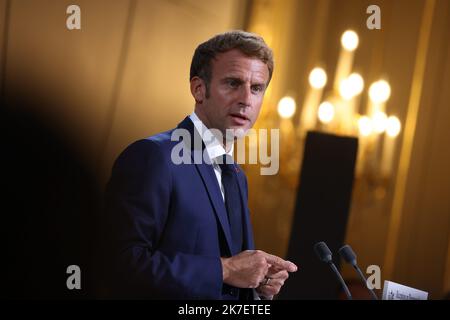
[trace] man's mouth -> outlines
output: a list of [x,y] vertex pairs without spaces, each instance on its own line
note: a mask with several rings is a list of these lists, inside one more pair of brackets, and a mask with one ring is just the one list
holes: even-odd
[[251,120],[246,116],[242,114],[234,113],[232,114],[230,114],[230,116],[236,124],[241,125],[243,125],[247,123],[247,122]]

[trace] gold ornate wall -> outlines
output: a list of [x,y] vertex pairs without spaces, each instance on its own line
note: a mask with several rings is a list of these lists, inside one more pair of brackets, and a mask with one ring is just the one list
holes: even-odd
[[[285,95],[294,97],[298,106],[290,125],[297,126],[308,87],[308,73],[316,66],[325,67],[331,80],[334,76],[339,53],[339,35],[347,29],[355,30],[359,34],[360,43],[354,59],[353,69],[363,75],[367,85],[381,77],[388,79],[393,93],[386,105],[386,112],[397,115],[402,123],[402,130],[398,139],[392,161],[393,172],[389,179],[382,179],[374,172],[356,176],[346,240],[357,252],[361,267],[375,264],[381,266],[382,280],[392,280],[429,291],[432,298],[439,298],[449,289],[450,259],[449,255],[450,223],[450,176],[448,166],[450,154],[448,149],[450,130],[445,124],[449,121],[448,95],[450,54],[448,41],[450,10],[449,1],[376,1],[381,10],[382,30],[369,30],[366,26],[366,9],[372,2],[359,0],[337,1],[328,0],[310,1],[285,1],[255,0],[252,5],[247,28],[263,35],[274,49],[276,65],[275,74],[265,101],[258,127],[281,128],[282,124],[277,112],[277,103]],[[250,184],[250,206],[253,213],[256,242],[259,247],[283,256],[287,249],[298,181],[298,168],[301,162],[302,145],[295,145],[295,140],[288,136],[280,143],[280,173],[276,176],[261,176],[258,169],[247,166]],[[344,267],[344,277],[355,277],[352,269]],[[360,99],[361,109],[367,102],[367,96]],[[328,81],[325,89],[332,89],[332,81]]]

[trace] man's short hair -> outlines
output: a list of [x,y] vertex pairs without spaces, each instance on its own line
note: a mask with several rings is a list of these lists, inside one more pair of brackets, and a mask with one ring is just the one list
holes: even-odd
[[199,45],[196,49],[191,63],[190,74],[190,81],[193,77],[197,76],[205,81],[207,92],[207,97],[209,94],[209,86],[212,75],[212,65],[211,61],[215,58],[218,53],[222,53],[236,48],[249,57],[256,57],[268,66],[269,74],[268,84],[272,76],[274,66],[272,50],[267,45],[262,37],[256,34],[239,30],[235,30],[219,34]]

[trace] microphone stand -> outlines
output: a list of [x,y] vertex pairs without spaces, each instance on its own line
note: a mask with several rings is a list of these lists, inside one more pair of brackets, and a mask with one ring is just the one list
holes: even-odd
[[328,264],[336,275],[338,279],[341,284],[342,288],[343,288],[348,300],[352,300],[352,296],[346,284],[338,270],[335,265],[331,260]]

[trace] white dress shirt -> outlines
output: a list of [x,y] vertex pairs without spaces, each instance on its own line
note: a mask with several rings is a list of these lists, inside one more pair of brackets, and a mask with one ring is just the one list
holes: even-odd
[[224,188],[222,184],[221,177],[221,168],[217,162],[218,158],[226,154],[233,157],[234,144],[231,144],[231,149],[227,152],[224,147],[221,141],[218,140],[204,124],[198,117],[194,112],[189,116],[192,121],[197,131],[202,138],[210,160],[211,160],[218,183],[219,184],[223,199],[225,200]]

